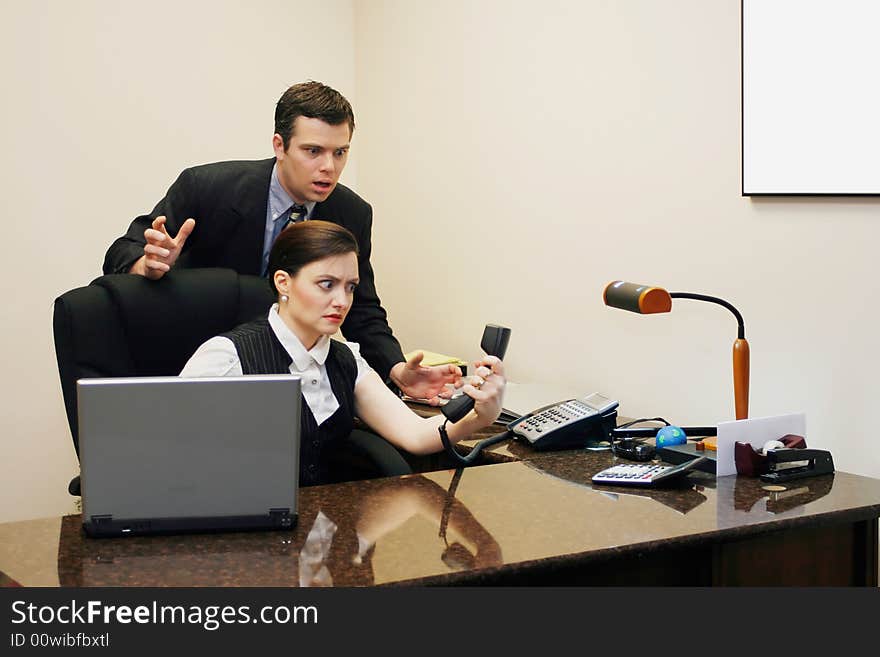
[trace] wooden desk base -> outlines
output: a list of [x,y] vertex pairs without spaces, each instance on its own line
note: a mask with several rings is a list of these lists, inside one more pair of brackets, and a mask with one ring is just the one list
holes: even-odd
[[674,547],[659,545],[653,550],[633,551],[627,555],[617,552],[605,558],[592,558],[583,562],[575,556],[570,563],[557,563],[547,566],[536,565],[528,569],[528,575],[524,578],[524,569],[512,575],[504,572],[457,584],[555,586],[878,586],[878,524],[876,520],[776,531],[753,537],[689,546]]

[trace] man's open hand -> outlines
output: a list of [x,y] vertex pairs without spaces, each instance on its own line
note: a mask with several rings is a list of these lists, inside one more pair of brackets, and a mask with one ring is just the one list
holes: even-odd
[[451,364],[441,365],[428,367],[421,365],[424,356],[423,352],[417,351],[406,363],[398,363],[391,369],[391,378],[404,394],[414,398],[427,399],[431,404],[436,405],[440,403],[441,398],[448,398],[453,391],[449,384],[454,386],[460,382],[462,376],[460,368]]
[[152,227],[147,229],[144,234],[146,241],[144,248],[144,255],[134,264],[129,272],[141,275],[153,280],[159,279],[169,271],[176,261],[187,239],[195,227],[195,219],[189,218],[185,221],[175,237],[171,237],[165,228],[166,216],[159,216],[152,222]]

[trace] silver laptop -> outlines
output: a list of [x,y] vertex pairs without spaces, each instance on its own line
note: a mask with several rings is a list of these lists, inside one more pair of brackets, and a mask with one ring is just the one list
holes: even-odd
[[223,378],[156,377],[81,379],[77,383],[83,527],[90,536],[102,536],[254,529],[287,529],[296,525],[300,435],[300,378],[292,375],[261,375]]

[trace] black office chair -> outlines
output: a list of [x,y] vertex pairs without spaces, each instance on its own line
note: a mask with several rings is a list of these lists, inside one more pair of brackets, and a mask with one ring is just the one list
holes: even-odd
[[[53,324],[56,353],[64,401],[75,450],[79,454],[76,383],[79,378],[177,375],[197,347],[206,340],[265,313],[274,299],[265,278],[237,274],[233,269],[177,269],[156,282],[129,273],[100,276],[89,285],[68,291],[55,300]],[[340,480],[371,478],[411,473],[410,465],[391,444],[375,434],[361,430],[353,433],[344,450],[335,460]],[[72,495],[80,495],[79,475],[70,482],[69,490]]]

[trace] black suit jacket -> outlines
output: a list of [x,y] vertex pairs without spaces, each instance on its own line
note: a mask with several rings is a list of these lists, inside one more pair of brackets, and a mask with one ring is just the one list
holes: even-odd
[[[167,231],[175,236],[184,221],[192,216],[196,221],[196,227],[186,242],[175,267],[227,267],[243,274],[260,275],[269,187],[274,158],[265,160],[220,162],[193,167],[183,171],[151,213],[135,218],[125,235],[115,240],[106,253],[103,269],[105,274],[128,272],[135,261],[143,255],[144,232],[157,216],[165,215]],[[394,364],[403,360],[401,347],[393,335],[376,291],[373,271],[370,263],[372,207],[347,187],[338,184],[327,200],[316,205],[310,218],[329,221],[342,225],[353,233],[359,244],[359,282],[352,307],[341,329],[346,339],[359,343],[364,357],[384,379]]]

